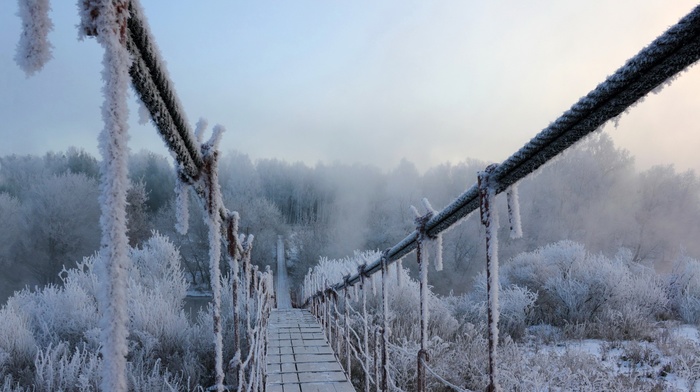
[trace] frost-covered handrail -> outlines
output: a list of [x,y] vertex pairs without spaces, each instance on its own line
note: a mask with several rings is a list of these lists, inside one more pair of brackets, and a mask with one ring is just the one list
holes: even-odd
[[155,45],[154,40],[144,22],[143,12],[139,5],[129,2],[129,16],[127,23],[128,35],[127,47],[134,60],[130,73],[133,86],[141,100],[149,111],[155,125],[168,147],[176,156],[181,166],[182,173],[191,179],[197,179],[204,166],[204,162],[195,142],[193,132],[186,118],[183,108],[172,87],[158,49]]
[[[129,2],[129,16],[126,26],[126,46],[132,57],[132,65],[129,71],[133,87],[141,101],[148,110],[156,128],[177,162],[180,180],[189,184],[195,183],[207,169],[205,161],[199,149],[199,144],[188,121],[184,110],[168,76],[165,64],[151,34],[139,2]],[[219,214],[223,222],[230,221],[230,214],[222,204],[219,209]],[[243,253],[241,246],[235,238],[229,245],[234,252]],[[194,190],[202,200],[206,197],[206,191],[195,185]]]
[[[650,92],[658,89],[669,83],[683,71],[700,59],[700,6],[698,6],[627,62],[612,75],[576,103],[567,111],[496,168],[493,177],[496,194],[501,193],[511,185],[522,179],[608,121],[620,115]],[[442,232],[479,207],[479,195],[476,183],[433,217],[425,224],[426,235],[433,237]],[[388,262],[393,263],[414,250],[417,245],[418,231],[414,231],[387,251]],[[367,276],[381,271],[381,256],[367,265],[363,272]],[[333,288],[338,291],[349,285],[359,282],[361,274],[357,272],[341,283],[336,284]],[[322,291],[313,296],[321,296]]]

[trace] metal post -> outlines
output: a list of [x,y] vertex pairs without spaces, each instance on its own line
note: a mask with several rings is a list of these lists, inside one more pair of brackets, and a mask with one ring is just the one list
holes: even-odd
[[[493,283],[498,281],[497,270],[497,264],[495,266],[491,263],[497,263],[497,245],[496,231],[498,223],[493,221],[492,211],[491,206],[495,193],[490,182],[490,177],[498,165],[490,165],[483,172],[479,172],[478,177],[478,184],[480,200],[480,205],[481,223],[484,225],[486,233],[486,259],[488,307],[487,308],[489,347],[489,384],[487,390],[489,392],[500,390],[497,380],[496,353],[496,349],[498,342],[498,336],[493,332],[497,331],[498,316],[497,309],[494,309],[498,296],[498,285]],[[492,276],[495,271],[497,276]]]
[[[238,240],[236,230],[236,223],[237,215],[233,214],[229,214],[227,218],[227,230],[226,230],[228,245],[227,249],[231,270],[232,299],[233,315],[233,343],[235,348],[234,352],[240,352],[240,322],[238,290],[239,290],[239,266],[237,246]],[[233,371],[238,372],[238,368],[239,363],[235,363],[236,367]]]
[[350,295],[347,285],[345,288],[345,307],[344,311],[345,333],[345,340],[346,362],[346,368],[348,379],[351,379],[351,345],[350,337],[349,312],[349,303]]
[[339,320],[339,312],[337,308],[337,303],[334,307],[335,313],[334,311],[335,327],[335,337],[336,347],[335,352],[338,359],[340,359],[341,351],[341,343],[342,337],[340,329]]
[[382,334],[382,358],[381,362],[382,371],[381,390],[385,392],[388,391],[388,360],[387,356],[388,336],[388,292],[387,288],[388,278],[388,250],[386,250],[382,256],[382,326],[381,330]]
[[379,341],[380,331],[378,327],[374,331],[374,351],[373,355],[374,359],[374,369],[375,391],[380,392],[379,369],[379,362],[380,343]]
[[364,264],[360,268],[361,281],[360,285],[360,289],[362,293],[362,301],[363,323],[363,331],[364,337],[363,342],[365,366],[365,392],[369,392],[370,388],[369,371],[370,367],[368,333],[368,322],[366,304],[366,293],[365,280],[366,278],[364,270]]
[[426,392],[426,376],[423,362],[427,362],[429,358],[427,348],[428,300],[427,302],[428,292],[427,281],[428,261],[423,254],[423,242],[425,235],[425,224],[431,215],[430,213],[417,219],[419,233],[417,243],[416,253],[419,266],[420,284],[420,309],[421,343],[421,347],[417,355],[417,392]]

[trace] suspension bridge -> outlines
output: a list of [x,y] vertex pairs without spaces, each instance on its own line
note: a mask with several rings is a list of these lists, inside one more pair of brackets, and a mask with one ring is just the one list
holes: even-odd
[[[424,247],[428,241],[441,241],[441,233],[478,208],[486,231],[489,306],[488,321],[491,326],[497,323],[498,315],[494,277],[497,273],[497,245],[491,207],[497,194],[509,190],[519,181],[608,121],[618,116],[650,92],[662,86],[700,59],[700,7],[696,8],[645,48],[502,163],[490,166],[480,173],[477,182],[442,210],[434,211],[427,202],[424,214],[416,213],[416,229],[373,261],[360,266],[357,272],[333,279],[317,277],[306,281],[302,309],[292,309],[282,247],[278,246],[278,273],[275,308],[271,273],[258,271],[249,258],[253,239],[238,234],[238,213],[228,210],[221,201],[217,175],[217,146],[221,129],[215,129],[211,141],[202,140],[203,125],[193,131],[188,123],[137,0],[81,1],[81,27],[85,35],[96,37],[105,49],[105,148],[102,156],[115,175],[107,174],[104,187],[117,202],[103,210],[103,217],[123,216],[126,184],[119,179],[123,156],[124,113],[118,108],[126,103],[122,75],[128,75],[129,81],[148,110],[156,128],[175,157],[181,196],[191,189],[199,199],[209,220],[214,316],[213,325],[216,346],[215,385],[211,390],[324,391],[349,391],[354,389],[348,380],[358,371],[362,390],[392,390],[392,383],[389,377],[386,284],[381,284],[382,314],[377,326],[368,326],[365,293],[377,275],[385,282],[391,275],[388,267],[415,250],[420,266],[420,348],[416,354],[416,390],[424,391],[426,377],[433,376],[454,390],[464,390],[447,382],[429,368],[426,293],[428,289],[427,261],[424,257]],[[105,316],[104,348],[103,390],[125,391],[125,303],[114,301],[110,294],[104,297]],[[124,276],[118,272],[125,244],[107,242],[106,273],[100,277],[117,296],[124,286]],[[220,303],[223,294],[231,295],[234,306],[232,341],[223,342]],[[489,390],[498,390],[495,351],[497,336],[489,327]],[[218,265],[221,245],[231,268],[231,292],[222,293]],[[103,224],[104,237],[126,235],[117,217]],[[362,314],[364,323],[358,332],[349,325],[349,314]],[[226,365],[222,356],[223,344],[235,346],[236,354]],[[224,367],[238,376],[224,385]],[[357,286],[362,297],[358,302],[351,301]],[[362,309],[354,309],[352,303],[359,303]]]
[[350,392],[354,390],[328,342],[321,326],[310,312],[306,310],[292,308],[287,270],[285,260],[283,240],[280,235],[277,245],[277,282],[276,287],[277,307],[271,312],[268,329],[267,355],[266,362],[267,392],[334,392]]

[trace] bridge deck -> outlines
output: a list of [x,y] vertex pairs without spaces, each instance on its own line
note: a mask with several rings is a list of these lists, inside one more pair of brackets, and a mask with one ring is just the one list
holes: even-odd
[[321,327],[309,312],[301,309],[275,309],[271,313],[268,334],[267,375],[267,392],[351,392],[355,391],[342,369],[327,341]]

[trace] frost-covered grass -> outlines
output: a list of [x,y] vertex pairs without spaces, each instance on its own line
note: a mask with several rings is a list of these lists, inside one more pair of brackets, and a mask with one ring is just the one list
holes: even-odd
[[[99,284],[94,270],[96,257],[90,257],[79,263],[77,268],[66,270],[61,274],[62,285],[18,292],[0,309],[0,381],[0,391],[97,391],[100,384],[100,374],[103,362],[100,354],[99,304],[96,298]],[[201,390],[214,384],[214,348],[212,307],[204,308],[192,322],[186,315],[182,307],[188,286],[180,266],[180,256],[174,245],[166,238],[156,233],[142,248],[131,249],[127,297],[129,316],[127,371],[128,387],[130,391],[180,391]],[[222,321],[224,342],[232,342],[232,296],[226,294],[222,299]],[[228,360],[234,356],[233,346],[224,344],[223,357]],[[226,380],[227,384],[234,385],[238,374],[228,373]],[[230,293],[229,281],[225,277],[222,281],[222,291]],[[256,304],[251,302],[250,309],[256,309]]]
[[[552,340],[550,328],[537,327],[527,331],[523,341],[517,343],[507,338],[499,348],[499,377],[503,390],[524,391],[686,391],[700,391],[700,343],[697,338],[698,329],[694,326],[679,326],[674,323],[668,323],[651,332],[653,341],[610,341],[587,339],[572,339]],[[434,371],[454,383],[470,390],[484,390],[488,384],[487,363],[487,339],[475,326],[466,325],[454,341],[433,340],[430,365]],[[409,391],[412,380],[416,349],[415,344],[393,349],[394,368],[402,370],[394,378],[406,382],[402,388]],[[448,390],[435,380],[429,378],[429,390]],[[694,333],[696,337],[689,340],[688,332]]]

